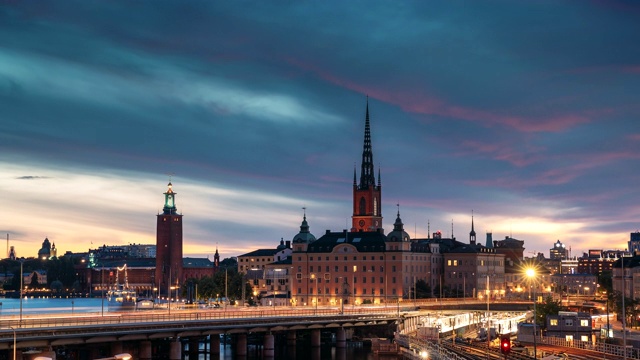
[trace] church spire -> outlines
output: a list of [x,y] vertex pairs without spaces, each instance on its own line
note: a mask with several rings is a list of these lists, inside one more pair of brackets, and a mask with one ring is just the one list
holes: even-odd
[[470,243],[471,245],[475,245],[476,243],[476,233],[474,229],[474,225],[473,210],[472,211],[472,219],[471,230],[469,236]]
[[356,180],[356,165],[354,161],[354,166],[353,181],[353,186],[356,186],[357,185]]
[[365,124],[364,143],[362,156],[361,173],[359,188],[366,189],[370,186],[375,186],[375,177],[373,161],[370,127],[370,122],[368,102],[368,97],[367,95],[366,111]]
[[357,185],[354,177],[353,196],[353,207],[352,226],[351,231],[383,231],[382,226],[381,195],[381,186],[376,184],[372,150],[369,109],[367,96],[365,123],[364,143],[362,155],[360,181]]

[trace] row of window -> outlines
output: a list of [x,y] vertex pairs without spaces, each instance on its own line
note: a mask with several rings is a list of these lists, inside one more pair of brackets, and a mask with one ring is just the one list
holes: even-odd
[[[590,320],[588,319],[580,319],[579,322],[581,327],[589,327],[590,325]],[[564,319],[564,326],[570,327],[574,326],[574,319]],[[550,326],[558,326],[559,319],[550,319],[549,322]]]
[[[329,256],[325,256],[324,260],[322,258],[322,256],[318,256],[315,261],[325,261],[330,261]],[[363,255],[361,260],[375,260],[375,256],[371,255],[370,254],[369,259],[367,259],[367,255]],[[314,261],[314,256],[310,256],[308,261]],[[339,261],[339,256],[334,256],[334,261]],[[344,256],[342,261],[348,261],[348,256]],[[384,261],[384,256],[380,255],[382,256],[379,256],[379,260]],[[392,257],[391,255],[391,260],[396,260],[396,256],[394,254]],[[357,256],[353,256],[353,261],[358,261],[358,260]],[[298,256],[298,261],[303,261],[301,256]]]
[[[358,294],[357,291],[359,289],[353,289],[353,294],[348,294],[353,296],[362,295],[373,295],[373,296],[377,295],[384,296],[384,288],[380,288],[377,293],[375,288],[368,289],[364,288],[359,290],[361,290],[361,294]],[[334,288],[333,296],[341,294],[339,288]],[[331,295],[329,287],[324,289],[324,294]],[[303,294],[302,288],[297,288],[297,294],[299,295]],[[318,289],[318,295],[323,295],[323,289]],[[392,295],[396,295],[396,290],[394,287],[392,290]],[[312,295],[313,293],[313,288],[309,289],[309,294]]]
[[[475,262],[472,260],[464,260],[464,266],[468,266],[469,265],[474,266],[478,265],[479,266],[502,266],[503,262],[498,260],[477,260],[479,261]],[[454,266],[463,265],[462,261],[454,260],[451,259],[447,260],[447,265],[450,266]]]

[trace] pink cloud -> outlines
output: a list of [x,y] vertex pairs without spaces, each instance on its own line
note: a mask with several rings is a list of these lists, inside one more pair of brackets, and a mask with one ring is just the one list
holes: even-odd
[[521,153],[514,150],[513,146],[496,143],[488,143],[477,141],[465,141],[460,144],[462,149],[468,149],[459,155],[474,154],[483,154],[491,156],[494,159],[508,162],[519,167],[523,167],[536,162],[540,159],[538,156],[531,155],[539,152],[542,149],[532,149],[525,153]]
[[501,114],[489,111],[449,104],[436,97],[414,89],[404,90],[381,88],[375,86],[371,87],[346,79],[340,78],[327,71],[320,69],[315,65],[303,63],[296,59],[289,58],[285,60],[302,69],[313,72],[326,81],[360,93],[366,94],[373,98],[395,105],[408,112],[419,114],[458,118],[469,121],[475,121],[483,123],[487,126],[508,126],[524,132],[559,132],[576,125],[589,122],[590,118],[585,114],[566,114],[552,115],[545,117],[530,117],[508,114]]

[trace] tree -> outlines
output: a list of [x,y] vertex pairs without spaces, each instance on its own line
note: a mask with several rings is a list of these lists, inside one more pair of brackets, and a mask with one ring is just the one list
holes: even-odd
[[38,288],[40,284],[39,284],[37,272],[36,274],[35,270],[32,274],[30,284],[29,286],[34,289]]
[[613,293],[613,277],[612,272],[613,271],[609,270],[608,271],[604,271],[598,274],[597,278],[597,282],[599,285],[599,291],[604,292],[605,290],[607,294],[609,294]]
[[546,328],[546,319],[547,315],[557,315],[563,308],[561,305],[560,301],[555,301],[550,295],[545,298],[545,301],[536,305],[536,317],[535,321],[538,326],[542,328]]
[[50,289],[53,291],[51,292],[57,293],[62,292],[62,291],[64,288],[64,286],[62,282],[58,280],[55,280],[51,282]]
[[428,285],[426,281],[421,279],[416,282],[415,290],[416,292],[416,298],[420,298],[421,299],[426,298],[430,298],[431,296],[431,289],[429,285]]

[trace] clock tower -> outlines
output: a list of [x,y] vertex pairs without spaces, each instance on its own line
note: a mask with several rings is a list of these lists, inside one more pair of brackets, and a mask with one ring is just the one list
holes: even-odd
[[159,294],[167,294],[171,286],[181,286],[183,266],[182,260],[183,252],[182,246],[183,242],[182,215],[177,213],[175,202],[176,193],[172,189],[172,183],[169,182],[167,191],[164,194],[165,198],[163,212],[157,215],[156,263],[154,286],[158,287]]
[[352,226],[351,231],[378,231],[382,232],[381,195],[381,187],[380,174],[378,171],[378,183],[376,184],[373,161],[368,103],[367,97],[365,122],[364,143],[362,157],[360,180],[358,184],[356,181],[356,171],[354,168],[353,189],[353,207]]

